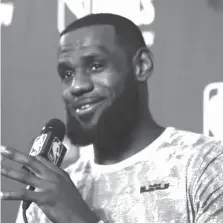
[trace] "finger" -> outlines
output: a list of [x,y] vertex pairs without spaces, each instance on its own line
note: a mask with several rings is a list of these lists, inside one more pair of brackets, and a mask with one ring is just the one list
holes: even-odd
[[57,173],[61,175],[64,175],[64,171],[60,168],[54,164],[50,162],[50,161],[43,157],[39,155],[38,156],[37,154],[36,159],[39,161],[48,168]]
[[40,188],[45,188],[49,186],[49,182],[40,178],[39,178],[32,174],[28,174],[24,171],[20,170],[19,171],[8,167],[2,166],[1,169],[1,175],[5,176],[6,177],[20,182],[24,184],[29,185]]
[[49,172],[49,169],[34,157],[23,153],[13,148],[5,147],[6,146],[1,146],[1,154],[8,159],[19,163],[25,166],[32,172],[36,175],[47,180],[49,175],[52,174],[50,170]]
[[[9,147],[1,146],[1,155],[5,157],[6,158],[19,163],[25,166],[30,170],[38,174],[39,172],[39,167],[38,162],[39,161],[35,162],[35,158],[27,154],[25,154],[11,147]],[[29,165],[32,164],[32,166]]]
[[42,192],[37,192],[24,189],[25,190],[23,190],[19,192],[1,192],[1,200],[19,200],[35,202],[36,203],[40,201],[44,195],[44,193]]

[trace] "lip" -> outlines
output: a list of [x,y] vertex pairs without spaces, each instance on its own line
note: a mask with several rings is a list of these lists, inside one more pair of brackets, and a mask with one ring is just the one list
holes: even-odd
[[87,118],[91,117],[89,115],[93,114],[94,110],[95,111],[100,107],[101,103],[103,103],[102,101],[98,101],[98,102],[92,104],[88,107],[84,109],[76,109],[76,115],[77,115],[84,118],[85,116],[85,118],[89,117]]
[[[79,100],[78,100],[74,103],[72,107],[75,111],[76,115],[80,118],[85,120],[91,119],[92,115],[104,102],[106,98],[99,97],[95,97],[93,98],[87,98]],[[84,108],[81,106],[85,106]]]
[[74,104],[73,108],[76,109],[81,109],[82,106],[85,106],[90,105],[91,106],[98,103],[103,100],[105,99],[101,97],[96,97],[94,98],[88,98],[77,100]]

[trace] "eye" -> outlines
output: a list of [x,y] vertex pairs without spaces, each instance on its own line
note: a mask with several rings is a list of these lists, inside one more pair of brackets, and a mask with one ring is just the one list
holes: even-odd
[[104,65],[103,64],[98,62],[95,62],[91,64],[90,67],[90,71],[99,71],[103,69],[104,67]]
[[74,76],[74,72],[70,70],[62,70],[64,71],[60,71],[60,75],[62,80],[66,80],[72,78]]

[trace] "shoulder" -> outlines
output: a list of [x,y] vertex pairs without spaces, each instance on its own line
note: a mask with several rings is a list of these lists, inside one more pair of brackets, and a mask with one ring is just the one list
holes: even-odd
[[201,134],[191,132],[187,131],[178,130],[178,133],[181,138],[181,145],[186,149],[191,160],[193,160],[197,162],[202,162],[207,161],[215,157],[222,155],[223,151],[223,142],[222,140],[218,140],[213,137],[205,136]]
[[[168,128],[168,133],[161,143],[158,150],[163,154],[167,154],[167,157],[174,157],[188,170],[189,176],[203,170],[207,165],[211,164],[211,168],[216,162],[210,163],[215,159],[221,160],[223,155],[223,141],[214,139],[216,138],[206,136],[196,133],[188,131],[181,130],[174,128]],[[223,164],[222,167],[223,169]]]
[[213,137],[204,136],[204,135],[186,131],[178,130],[173,131],[172,140],[170,136],[170,140],[173,144],[174,140],[177,146],[181,153],[184,158],[186,167],[186,174],[188,183],[194,184],[202,180],[200,179],[206,180],[221,175],[223,172],[223,140],[218,140]]
[[163,146],[175,148],[178,150],[181,150],[184,154],[188,154],[190,156],[196,156],[200,157],[212,151],[214,154],[214,151],[219,150],[219,152],[222,152],[223,146],[223,141],[215,139],[216,138],[212,137],[205,136],[201,134],[183,130],[175,129],[177,128],[169,128],[170,130],[169,129],[168,139],[165,140]]

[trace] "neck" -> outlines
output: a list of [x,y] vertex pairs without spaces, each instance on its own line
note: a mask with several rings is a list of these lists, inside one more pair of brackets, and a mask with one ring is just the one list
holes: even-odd
[[157,125],[148,111],[147,107],[139,112],[138,118],[133,128],[125,134],[122,138],[117,140],[111,137],[110,139],[103,140],[103,143],[98,142],[94,144],[95,156],[95,162],[101,164],[112,164],[120,162],[134,155],[142,150],[151,143],[163,132],[164,128]]

